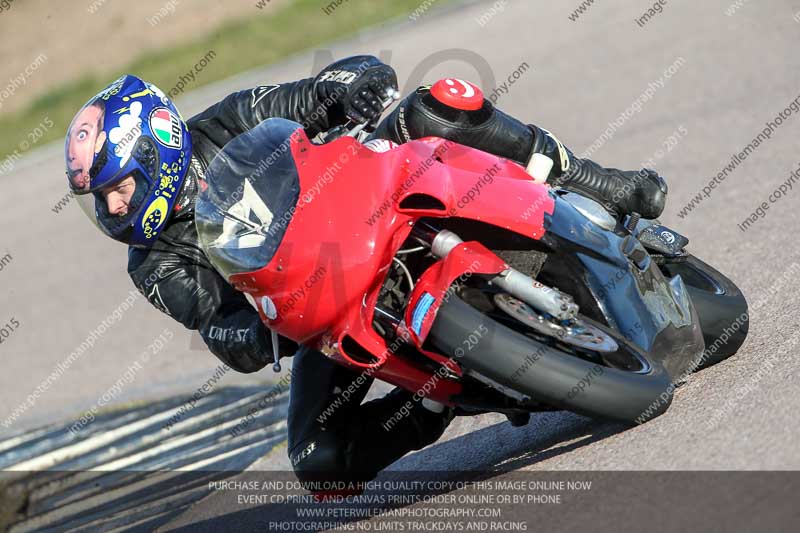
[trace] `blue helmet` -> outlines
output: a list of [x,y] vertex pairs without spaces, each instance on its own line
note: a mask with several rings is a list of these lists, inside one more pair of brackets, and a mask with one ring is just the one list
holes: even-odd
[[159,234],[174,207],[190,164],[192,144],[187,127],[171,100],[157,87],[131,75],[124,75],[104,89],[82,107],[70,124],[65,143],[65,159],[69,185],[87,216],[108,236],[131,245],[143,247],[151,246]]

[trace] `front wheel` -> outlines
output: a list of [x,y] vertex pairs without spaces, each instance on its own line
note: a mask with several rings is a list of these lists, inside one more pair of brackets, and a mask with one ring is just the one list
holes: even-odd
[[566,344],[518,320],[505,320],[497,309],[487,314],[454,295],[440,307],[428,339],[441,352],[454,358],[468,371],[528,397],[532,400],[590,416],[606,418],[631,423],[641,423],[664,413],[672,401],[671,380],[664,368],[611,330],[585,317],[580,317],[584,324],[589,324],[592,331],[600,331],[614,340],[593,353],[589,346],[579,347],[574,344]]

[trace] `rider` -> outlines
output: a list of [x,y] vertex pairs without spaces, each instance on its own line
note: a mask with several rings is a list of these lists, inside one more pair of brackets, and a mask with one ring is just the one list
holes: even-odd
[[[198,244],[198,235],[194,222],[194,203],[199,190],[205,188],[204,174],[210,162],[226,143],[270,117],[283,117],[302,124],[310,137],[348,121],[375,123],[383,111],[383,105],[397,90],[395,71],[372,56],[354,56],[333,63],[314,78],[236,92],[185,122],[171,100],[157,87],[131,75],[120,77],[90,100],[73,119],[66,136],[65,155],[69,185],[87,215],[108,236],[129,245],[128,275],[152,305],[192,330],[198,330],[212,352],[235,370],[247,373],[260,370],[273,359],[270,336],[249,301],[216,272]],[[366,480],[408,452],[436,441],[452,419],[453,411],[430,401],[412,400],[412,395],[398,388],[381,398],[362,404],[371,383],[360,374],[336,364],[315,351],[280,338],[280,357],[295,353],[288,419],[288,451],[299,480],[310,481],[317,475]],[[663,208],[667,186],[654,172],[622,172],[574,157],[551,133],[503,114],[485,99],[474,113],[431,100],[430,88],[419,88],[379,125],[374,134],[398,142],[425,135],[438,135],[527,164],[533,153],[545,153],[556,162],[549,180],[600,200],[621,214],[635,211],[647,217],[657,217]],[[387,430],[380,424],[400,408],[410,408],[410,414]]]

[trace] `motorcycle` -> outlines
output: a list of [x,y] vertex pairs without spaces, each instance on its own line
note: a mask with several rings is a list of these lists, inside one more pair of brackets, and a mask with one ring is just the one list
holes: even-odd
[[[340,364],[457,409],[460,414],[504,413],[514,425],[526,424],[532,412],[558,409],[630,423],[642,423],[668,410],[676,383],[692,372],[733,355],[747,335],[747,302],[732,281],[685,250],[688,239],[655,221],[643,220],[634,214],[619,220],[591,199],[543,184],[517,163],[444,139],[429,137],[397,146],[385,141],[362,141],[361,127],[337,131],[322,142],[311,141],[299,123],[270,118],[226,145],[206,171],[207,188],[196,202],[196,222],[202,246],[216,269],[236,288],[252,298],[276,348],[279,335],[315,349]],[[549,172],[546,160],[537,172]]]

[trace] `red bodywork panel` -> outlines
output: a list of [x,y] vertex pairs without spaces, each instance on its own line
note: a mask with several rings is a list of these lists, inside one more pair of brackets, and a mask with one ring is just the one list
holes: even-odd
[[[485,222],[536,238],[542,238],[544,213],[552,213],[554,204],[546,186],[535,184],[521,166],[510,161],[439,138],[418,139],[382,153],[372,151],[348,136],[324,145],[313,145],[301,129],[292,135],[291,148],[299,173],[301,194],[278,251],[267,266],[255,272],[232,276],[230,282],[238,289],[251,294],[259,304],[265,296],[271,300],[278,315],[271,319],[265,315],[264,305],[258,305],[261,318],[270,329],[297,342],[315,348],[343,364],[368,371],[373,376],[412,391],[420,390],[426,383],[435,382],[428,396],[443,403],[460,391],[460,383],[434,375],[426,366],[393,355],[372,327],[374,309],[378,294],[393,258],[419,218],[427,217],[461,217]],[[468,272],[500,272],[505,264],[479,243],[465,243],[422,275],[409,303],[407,326],[422,295],[426,292],[436,300],[424,317],[420,332],[410,331],[413,342],[420,346],[431,326],[442,297],[452,282]],[[447,360],[442,355],[428,354],[440,363]]]
[[406,311],[405,322],[410,329],[409,333],[416,346],[421,347],[433,323],[436,312],[445,299],[449,289],[456,280],[464,281],[474,274],[498,274],[509,267],[504,262],[479,242],[467,242],[455,248],[443,259],[434,264],[424,272],[416,284],[409,300],[409,304]]

